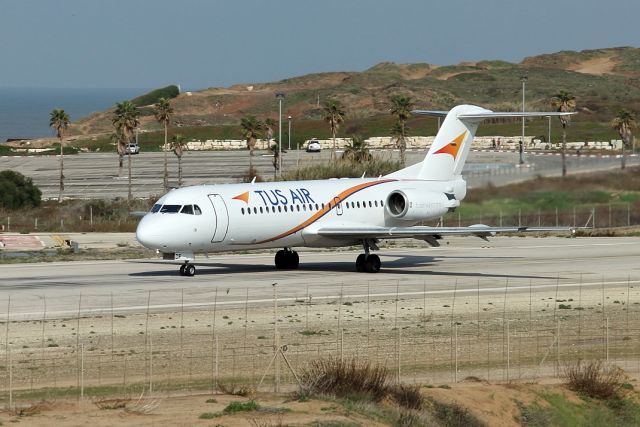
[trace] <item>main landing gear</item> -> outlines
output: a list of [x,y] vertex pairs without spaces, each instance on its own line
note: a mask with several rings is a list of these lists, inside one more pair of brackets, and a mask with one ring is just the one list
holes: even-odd
[[361,272],[376,273],[380,271],[381,265],[381,261],[378,255],[370,254],[370,248],[378,249],[374,241],[363,240],[363,246],[365,253],[358,256],[356,262],[356,268],[357,272]]
[[189,264],[188,261],[181,266],[179,271],[181,276],[187,276],[191,277],[195,275],[196,273],[196,269],[194,265],[193,264]]
[[285,249],[277,251],[275,258],[275,265],[277,269],[297,269],[299,265],[299,257],[298,253],[294,251],[289,248],[285,248]]

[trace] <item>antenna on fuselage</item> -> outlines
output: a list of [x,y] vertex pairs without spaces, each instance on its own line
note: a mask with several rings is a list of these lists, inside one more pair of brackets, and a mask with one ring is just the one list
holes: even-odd
[[254,176],[251,182],[251,184],[254,184],[256,180],[256,178],[258,177]]
[[365,172],[363,172],[361,179],[364,179],[366,174],[366,170]]

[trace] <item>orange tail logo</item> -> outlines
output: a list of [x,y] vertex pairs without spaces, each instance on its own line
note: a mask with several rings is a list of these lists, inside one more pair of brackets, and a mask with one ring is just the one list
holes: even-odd
[[452,156],[455,160],[467,132],[465,131],[457,137],[451,142],[435,152],[433,154],[448,154]]
[[243,201],[247,204],[248,204],[249,198],[249,191],[245,192],[232,198],[232,199],[237,200]]

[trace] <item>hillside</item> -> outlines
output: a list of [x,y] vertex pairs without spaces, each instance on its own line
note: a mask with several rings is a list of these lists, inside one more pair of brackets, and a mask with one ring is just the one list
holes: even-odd
[[[390,95],[397,93],[409,94],[417,100],[416,106],[422,108],[447,109],[458,103],[474,103],[494,109],[509,110],[520,110],[521,88],[520,77],[524,74],[528,75],[527,90],[527,106],[532,109],[549,109],[549,98],[560,89],[568,90],[577,96],[580,114],[576,120],[587,122],[608,122],[617,109],[624,106],[636,111],[640,110],[640,49],[629,47],[579,51],[566,51],[529,57],[517,64],[501,61],[466,62],[457,65],[409,64],[381,63],[361,72],[339,72],[310,74],[270,83],[240,84],[225,88],[210,88],[197,92],[180,94],[173,102],[176,113],[174,123],[179,126],[197,126],[237,124],[240,118],[247,114],[276,117],[275,92],[285,92],[284,114],[293,116],[298,120],[321,120],[321,103],[330,96],[340,99],[346,106],[349,119],[363,119],[388,113],[387,100]],[[73,124],[71,132],[75,135],[111,132],[110,110],[84,118]],[[159,129],[159,125],[154,122],[151,108],[143,108],[142,124],[145,129]]]

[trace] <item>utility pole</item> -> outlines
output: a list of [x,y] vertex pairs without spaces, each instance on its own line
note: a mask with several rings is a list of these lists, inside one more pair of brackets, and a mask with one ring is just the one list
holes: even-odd
[[[523,115],[522,120],[521,143],[522,144],[519,148],[520,153],[519,154],[519,164],[522,165],[524,164],[524,148],[525,144],[524,140],[525,132],[525,118]],[[528,78],[525,74],[521,76],[522,88],[522,112],[525,113],[525,98],[526,82]]]
[[284,93],[276,93],[276,98],[279,102],[279,119],[278,154],[278,165],[279,175],[282,176],[282,101],[285,97]]
[[288,119],[288,149],[290,152],[291,148],[291,122],[292,118],[289,114]]

